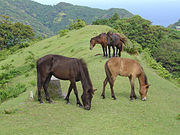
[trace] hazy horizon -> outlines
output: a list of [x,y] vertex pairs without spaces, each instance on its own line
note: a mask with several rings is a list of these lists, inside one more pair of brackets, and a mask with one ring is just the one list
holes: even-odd
[[70,3],[74,5],[87,6],[93,8],[107,9],[112,8],[122,8],[127,10],[135,15],[139,15],[146,19],[150,20],[151,21],[153,25],[161,25],[166,27],[178,21],[179,18],[180,20],[180,1],[176,0],[145,0],[147,1],[139,0],[133,0],[135,1],[127,0],[113,0],[109,1],[99,0],[85,0],[87,1],[81,0],[76,1],[72,0],[52,0],[54,1],[48,0],[32,0],[39,3],[47,5],[55,5],[61,2],[63,2]]

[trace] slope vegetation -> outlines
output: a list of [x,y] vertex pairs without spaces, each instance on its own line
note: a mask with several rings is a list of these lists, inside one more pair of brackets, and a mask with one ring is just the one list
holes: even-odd
[[[110,27],[98,25],[100,26],[88,26],[76,31],[70,31],[66,36],[62,37],[55,36],[39,42],[12,55],[8,56],[8,59],[0,62],[0,66],[10,63],[15,67],[20,67],[24,65],[28,57],[33,53],[36,59],[47,54],[58,54],[71,57],[82,58],[87,62],[93,86],[98,89],[93,98],[91,110],[87,111],[76,106],[76,100],[73,92],[71,93],[70,100],[71,104],[67,105],[63,99],[56,100],[54,104],[47,104],[49,103],[40,104],[36,101],[29,101],[28,97],[31,90],[35,93],[36,89],[36,72],[35,68],[26,73],[29,75],[22,74],[12,79],[8,84],[12,86],[18,83],[26,84],[27,90],[16,98],[12,98],[0,105],[0,123],[1,127],[0,134],[12,135],[13,134],[21,134],[25,135],[34,134],[44,134],[81,135],[98,134],[105,135],[109,134],[113,135],[122,134],[129,134],[134,135],[138,134],[149,135],[155,134],[172,135],[177,135],[180,131],[179,127],[180,121],[176,119],[179,112],[180,103],[179,99],[180,95],[180,89],[170,82],[159,77],[153,70],[146,66],[145,62],[141,61],[141,56],[132,56],[124,52],[122,53],[122,57],[126,57],[138,60],[142,65],[147,75],[149,83],[151,84],[146,102],[141,101],[138,92],[138,82],[136,79],[135,90],[139,99],[132,101],[134,102],[129,101],[130,87],[129,80],[128,78],[118,77],[115,83],[115,93],[117,100],[112,100],[111,97],[110,89],[107,85],[106,92],[106,99],[103,100],[100,96],[102,89],[103,80],[105,79],[104,65],[108,58],[102,58],[101,46],[97,44],[91,52],[89,49],[89,42],[90,38],[99,34],[99,33],[106,32],[111,29]],[[64,93],[66,93],[69,85],[69,81],[61,81],[62,89]],[[82,89],[80,81],[77,85],[79,93],[79,97],[82,93]],[[5,114],[9,110],[13,112],[10,114]],[[0,72],[4,72],[1,69]]]

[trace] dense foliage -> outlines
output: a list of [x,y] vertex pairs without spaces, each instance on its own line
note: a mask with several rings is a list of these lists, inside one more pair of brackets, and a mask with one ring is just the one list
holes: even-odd
[[168,28],[176,29],[176,26],[180,26],[180,18],[178,21],[173,24],[169,25]]
[[97,19],[108,18],[110,18],[114,13],[118,13],[121,19],[122,18],[131,17],[133,14],[124,9],[115,9],[115,8],[107,10],[104,10],[92,8],[81,6],[74,5],[62,2],[56,5],[52,6],[39,4],[39,3],[29,0],[1,0],[0,3],[0,14],[4,14],[11,17],[13,21],[18,21],[31,26],[34,30],[37,35],[50,36],[56,34],[57,34],[60,29],[65,29],[67,25],[69,25],[71,20],[78,19],[76,18],[82,19],[87,23],[85,24],[90,24]]
[[78,19],[71,21],[71,24],[69,26],[69,30],[74,30],[75,29],[76,30],[86,26],[86,25],[85,21],[84,21],[80,19]]
[[115,14],[109,19],[97,19],[97,20],[93,22],[93,24],[98,25],[107,25],[112,27],[118,31],[119,32],[124,34],[131,41],[131,45],[133,43],[140,45],[143,49],[147,48],[151,51],[151,55],[156,61],[161,63],[163,67],[164,67],[176,78],[180,77],[180,32],[159,26],[156,26],[152,25],[150,21],[144,19],[137,15],[130,18],[124,19],[119,19],[119,17]]
[[21,47],[28,46],[28,42],[34,38],[34,33],[32,29],[29,25],[24,25],[24,24],[19,22],[13,23],[10,21],[9,22],[9,17],[2,15],[1,14],[0,23],[0,50],[2,50],[4,48],[9,48],[13,46],[18,45]]
[[[0,74],[0,103],[7,99],[12,97],[16,97],[20,94],[26,90],[26,86],[25,85],[20,83],[15,86],[8,86],[8,83],[14,78],[18,76],[23,75],[26,77],[30,76],[29,75],[28,72],[34,70],[35,68],[36,59],[37,59],[34,54],[30,51],[29,50],[28,55],[25,59],[23,66],[17,67],[11,64],[6,64],[1,66],[0,69],[2,72]],[[12,64],[14,60],[12,60],[11,62]]]

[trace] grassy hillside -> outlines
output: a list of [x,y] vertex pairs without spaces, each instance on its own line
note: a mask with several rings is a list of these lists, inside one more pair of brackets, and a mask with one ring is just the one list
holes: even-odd
[[111,17],[114,13],[119,13],[117,14],[121,17],[119,18],[125,18],[133,16],[133,14],[128,11],[124,9],[118,9],[112,8],[114,9],[104,10],[100,9],[81,6],[74,5],[67,3],[62,2],[58,4],[53,6],[47,5],[43,5],[33,1],[29,0],[1,0],[0,3],[0,14],[2,14],[7,15],[11,17],[13,21],[19,21],[25,24],[31,25],[37,34],[44,34],[50,36],[55,34],[61,29],[67,28],[65,27],[70,24],[70,20],[79,19],[83,19],[88,25],[97,19],[107,18]]
[[[138,91],[138,82],[136,79],[135,90],[139,99],[132,102],[129,100],[130,88],[129,79],[124,77],[118,77],[115,83],[115,93],[117,100],[112,100],[109,86],[106,87],[106,99],[103,100],[100,96],[102,91],[102,86],[104,78],[105,78],[104,65],[107,59],[102,57],[101,46],[97,44],[91,52],[89,49],[89,41],[91,37],[103,32],[106,32],[112,28],[105,26],[87,26],[77,31],[71,31],[65,36],[60,38],[57,36],[41,41],[12,55],[8,56],[8,59],[0,62],[0,66],[4,65],[10,62],[14,67],[22,67],[24,64],[26,59],[30,56],[30,52],[34,53],[36,59],[47,54],[58,54],[71,57],[82,58],[87,62],[93,86],[98,89],[93,98],[91,110],[87,111],[76,106],[76,100],[73,92],[71,93],[70,100],[71,104],[67,105],[63,99],[56,100],[54,104],[47,104],[49,103],[40,104],[36,101],[29,101],[28,97],[31,90],[35,93],[36,89],[36,73],[35,69],[27,73],[30,75],[20,75],[12,79],[8,85],[13,86],[18,83],[22,83],[26,85],[27,91],[17,97],[4,102],[0,106],[0,134],[13,135],[11,134],[17,135],[21,134],[25,135],[34,134],[47,135],[51,134],[72,135],[101,135],[108,135],[106,134],[115,135],[119,134],[128,135],[161,135],[159,134],[168,135],[177,135],[180,131],[179,127],[180,120],[175,119],[180,112],[180,89],[170,82],[159,77],[153,70],[146,66],[145,62],[141,62],[142,56],[132,56],[124,52],[122,53],[122,57],[126,57],[138,60],[142,65],[148,77],[148,82],[152,85],[149,89],[147,100],[146,102],[141,101]],[[62,89],[65,94],[68,88],[69,82],[67,81],[61,81]],[[79,97],[82,93],[82,89],[80,81],[78,84]],[[5,110],[9,110],[13,112],[10,114],[5,114]],[[101,55],[95,55],[100,53]],[[1,69],[0,72],[4,72]]]

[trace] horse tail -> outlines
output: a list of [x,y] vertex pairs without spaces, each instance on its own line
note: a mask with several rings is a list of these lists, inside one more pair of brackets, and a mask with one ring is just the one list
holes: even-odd
[[36,63],[37,75],[37,87],[40,88],[41,86],[41,81],[40,68],[39,60],[38,59]]
[[125,44],[126,42],[126,38],[125,38],[121,36],[120,40]]
[[105,64],[105,70],[108,81],[112,84],[113,82],[112,75],[109,69],[108,64],[108,60]]

